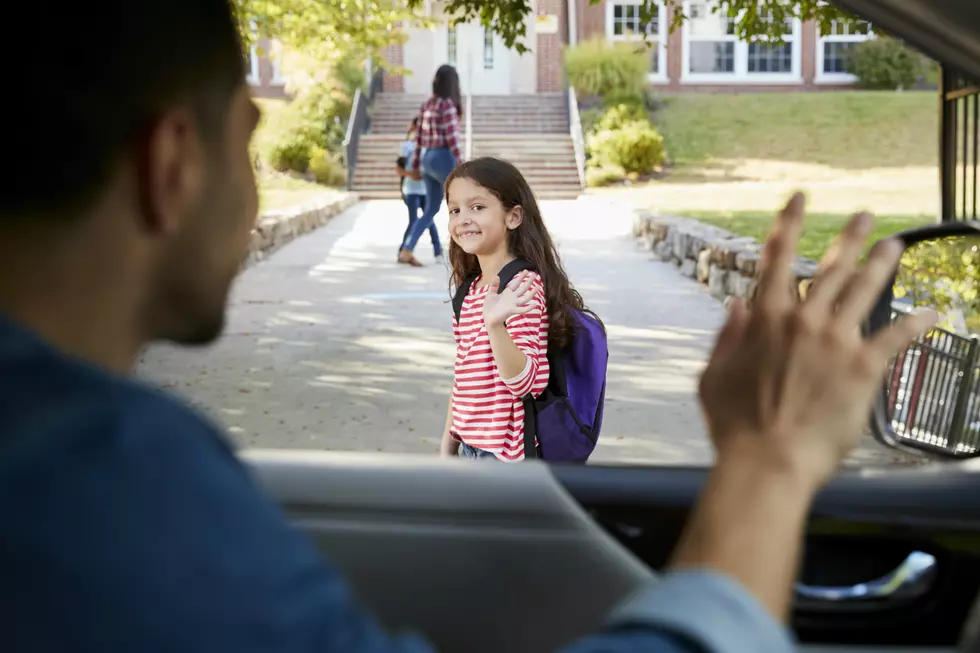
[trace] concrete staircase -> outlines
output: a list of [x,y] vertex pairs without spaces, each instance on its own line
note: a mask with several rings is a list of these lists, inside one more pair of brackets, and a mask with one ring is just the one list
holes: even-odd
[[510,135],[480,134],[474,133],[473,157],[490,156],[506,160],[517,166],[527,180],[538,199],[571,199],[577,197],[582,190],[577,171],[572,140],[569,134],[537,134],[532,136],[516,138]]
[[[565,112],[563,94],[550,94],[495,96],[472,96],[473,126],[472,157],[493,156],[510,161],[522,171],[539,199],[563,199],[576,197],[582,189],[575,163],[574,151]],[[399,180],[394,171],[396,160],[409,123],[426,97],[391,93],[380,93],[372,106],[370,132],[361,136],[352,188],[364,199],[388,199],[400,197]]]

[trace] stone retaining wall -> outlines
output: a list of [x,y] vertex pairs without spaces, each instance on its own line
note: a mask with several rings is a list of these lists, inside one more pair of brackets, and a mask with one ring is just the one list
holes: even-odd
[[[723,229],[686,218],[641,211],[635,214],[633,232],[660,260],[675,263],[680,269],[681,273],[706,285],[712,295],[727,304],[730,297],[738,297],[751,303],[757,285],[756,272],[761,255],[762,245],[752,238],[740,237]],[[795,264],[796,280],[793,291],[798,296],[804,296],[816,271],[816,262],[799,256]]]
[[326,224],[332,218],[359,201],[356,193],[342,192],[313,204],[295,206],[283,210],[268,212],[262,215],[252,231],[248,254],[243,266],[247,267],[263,259],[287,243]]

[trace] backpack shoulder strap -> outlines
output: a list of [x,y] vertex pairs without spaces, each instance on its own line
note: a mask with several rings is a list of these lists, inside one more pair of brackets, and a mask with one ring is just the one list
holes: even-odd
[[536,270],[535,266],[530,262],[522,259],[515,259],[504,266],[499,273],[500,283],[499,291],[502,292],[518,273],[525,270]]
[[[498,275],[500,279],[500,291],[502,291],[518,273],[524,270],[535,270],[535,266],[531,263],[522,259],[515,259],[503,267]],[[461,285],[457,288],[453,298],[453,306],[455,315],[458,323],[460,316],[463,303],[474,281],[478,278],[479,274],[473,274],[466,278]]]
[[472,284],[478,276],[477,274],[473,274],[464,279],[464,280],[456,290],[452,300],[454,312],[457,323],[459,322],[460,317],[463,304]]

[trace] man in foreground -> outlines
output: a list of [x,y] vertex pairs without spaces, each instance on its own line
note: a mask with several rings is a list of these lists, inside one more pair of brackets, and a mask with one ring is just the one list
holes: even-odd
[[[45,47],[24,58],[27,102],[9,104],[8,141],[18,166],[0,176],[0,579],[0,630],[4,651],[180,652],[418,652],[431,650],[419,638],[390,638],[352,601],[341,579],[256,487],[217,429],[177,402],[126,379],[140,348],[154,340],[203,345],[221,334],[228,290],[244,256],[258,201],[247,147],[259,113],[250,98],[235,24],[226,0],[105,1],[98,8],[57,1],[20,9],[26,25],[45,24]],[[577,653],[608,651],[790,651],[785,621],[805,518],[812,498],[854,443],[889,357],[930,324],[931,315],[916,316],[864,343],[856,330],[896,263],[901,247],[887,242],[856,266],[871,220],[860,215],[849,225],[804,305],[789,298],[790,266],[802,222],[803,198],[795,197],[781,214],[766,250],[758,300],[751,313],[735,304],[701,384],[701,397],[719,459],[666,577],[621,607],[603,632],[570,648]],[[78,75],[67,63],[78,54],[77,34],[86,34],[85,57],[99,63],[96,75]]]

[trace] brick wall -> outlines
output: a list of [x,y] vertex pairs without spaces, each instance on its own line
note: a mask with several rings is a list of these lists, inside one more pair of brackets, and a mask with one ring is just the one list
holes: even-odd
[[605,25],[606,17],[606,7],[604,3],[592,4],[587,0],[573,0],[576,2],[577,28],[577,37],[580,42],[591,38],[598,37],[605,38],[606,34],[606,29]]
[[565,0],[537,0],[537,11],[538,15],[551,14],[558,16],[559,30],[556,34],[537,34],[535,51],[537,62],[537,91],[545,93],[550,92],[560,92],[563,88],[563,42],[564,30],[560,27],[567,22]]
[[[383,78],[383,84],[382,88],[383,92],[404,93],[404,78],[400,75],[395,75],[385,71]],[[384,53],[384,58],[392,65],[401,67],[404,63],[404,45],[399,43],[386,46]]]
[[[265,53],[269,51],[270,45],[267,40],[262,40],[257,44],[258,60],[258,80],[250,85],[254,96],[260,98],[270,98],[283,99],[287,97],[284,83],[273,82],[273,64],[269,57]],[[247,67],[251,65],[250,59],[246,61]]]

